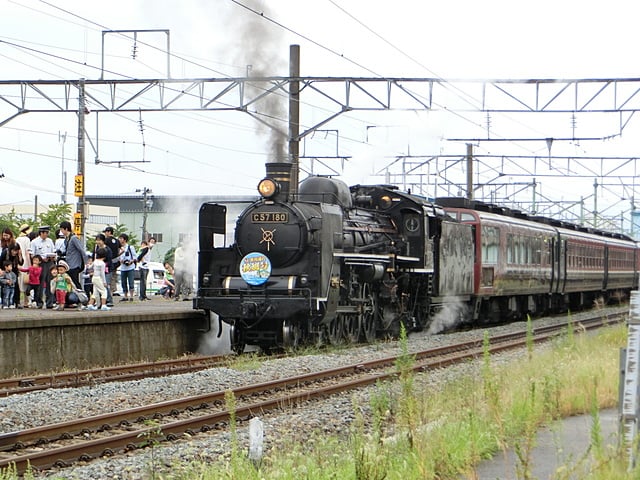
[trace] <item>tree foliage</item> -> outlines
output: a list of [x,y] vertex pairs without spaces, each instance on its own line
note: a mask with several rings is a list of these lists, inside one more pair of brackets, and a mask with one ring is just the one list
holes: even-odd
[[[51,204],[46,211],[38,214],[35,221],[30,216],[26,217],[18,215],[13,208],[9,213],[0,214],[0,231],[6,227],[8,227],[13,231],[15,236],[18,236],[20,226],[27,223],[36,233],[40,226],[49,226],[52,231],[56,230],[62,221],[70,221],[73,226],[73,218],[72,205],[68,204]],[[114,234],[116,238],[122,233],[126,233],[129,238],[128,242],[134,249],[138,250],[138,240],[135,234],[129,230],[125,224],[113,224]],[[95,244],[95,237],[88,236],[86,239],[86,250],[93,252]]]
[[56,230],[62,221],[69,221],[73,224],[72,206],[69,204],[53,204],[48,206],[48,211],[38,214],[38,224],[33,226],[36,228],[42,225],[46,225],[50,226],[51,230]]
[[0,214],[0,225],[1,229],[8,227],[13,231],[16,236],[19,234],[19,229],[22,224],[27,224],[37,231],[39,226],[48,225],[53,230],[57,229],[60,223],[65,220],[73,222],[72,206],[68,204],[53,204],[48,206],[48,210],[38,214],[35,220],[29,217],[26,218],[16,213],[14,208],[8,213]]

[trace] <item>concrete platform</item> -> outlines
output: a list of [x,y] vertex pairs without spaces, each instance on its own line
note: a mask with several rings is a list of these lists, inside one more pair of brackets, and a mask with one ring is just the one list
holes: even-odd
[[[584,477],[584,472],[588,472],[591,464],[588,458],[593,422],[593,418],[588,415],[568,417],[550,427],[541,429],[536,436],[535,445],[531,453],[532,478],[542,479],[563,478],[574,480],[579,480]],[[482,462],[477,468],[473,478],[477,480],[516,480],[523,477],[517,474],[518,459],[513,449],[506,451],[506,456],[502,454],[496,455],[493,459]],[[609,446],[614,449],[618,444],[619,417],[617,409],[600,410],[599,420],[604,447]]]
[[193,310],[191,301],[175,301],[156,296],[150,301],[119,302],[119,297],[114,297],[115,303],[112,311],[95,311],[68,309],[61,311],[42,309],[0,309],[0,376],[5,377],[62,370],[81,369],[98,366],[174,357],[197,351],[202,331],[209,326],[202,311]]

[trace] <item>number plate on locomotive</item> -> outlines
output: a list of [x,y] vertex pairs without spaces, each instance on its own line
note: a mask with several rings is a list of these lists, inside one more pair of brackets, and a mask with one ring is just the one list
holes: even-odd
[[289,219],[289,215],[288,212],[257,212],[251,214],[252,223],[287,223]]

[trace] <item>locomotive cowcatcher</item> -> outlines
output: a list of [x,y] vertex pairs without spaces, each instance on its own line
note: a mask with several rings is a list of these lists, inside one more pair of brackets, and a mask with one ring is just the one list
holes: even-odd
[[398,191],[396,187],[386,185],[349,187],[339,179],[311,176],[302,181],[297,190],[290,185],[292,164],[287,163],[268,163],[266,177],[257,185],[261,198],[243,211],[237,220],[233,245],[217,246],[226,233],[226,208],[209,202],[202,205],[199,214],[198,292],[193,305],[231,326],[231,349],[240,353],[248,343],[265,349],[291,347],[304,343],[320,344],[370,341],[379,336],[398,334],[402,323],[407,331],[424,329],[444,307],[455,307],[455,315],[465,315],[459,306],[468,304],[473,290],[473,227],[454,220],[440,208],[421,197]]

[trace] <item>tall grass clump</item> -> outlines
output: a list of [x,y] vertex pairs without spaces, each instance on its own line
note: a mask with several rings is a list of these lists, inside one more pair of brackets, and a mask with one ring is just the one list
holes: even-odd
[[[365,402],[353,400],[351,415],[338,410],[334,421],[341,424],[348,417],[352,418],[348,433],[338,427],[336,435],[326,434],[326,423],[299,435],[288,431],[272,432],[265,426],[266,451],[261,468],[257,471],[244,453],[234,415],[230,420],[231,433],[227,453],[219,458],[177,469],[158,478],[168,479],[283,480],[442,480],[479,479],[477,464],[483,460],[496,456],[495,461],[504,463],[504,478],[534,479],[537,459],[533,453],[538,431],[544,425],[560,431],[558,419],[573,415],[588,414],[592,419],[587,448],[573,457],[565,457],[561,444],[557,445],[560,462],[551,478],[555,480],[628,480],[640,478],[640,467],[627,471],[628,461],[617,447],[617,440],[604,435],[599,416],[600,409],[616,407],[618,399],[619,349],[626,345],[626,327],[618,326],[603,329],[595,335],[574,335],[572,331],[552,343],[542,346],[533,344],[522,353],[492,355],[489,351],[489,336],[485,333],[483,359],[448,368],[446,372],[413,373],[414,360],[403,332],[400,340],[401,356],[396,365],[397,381],[378,384]],[[516,453],[515,463],[508,463],[505,453],[512,450]],[[228,408],[233,411],[235,399],[231,393],[226,399]],[[175,476],[176,471],[191,472],[193,476]],[[0,476],[0,480],[13,479]]]
[[[619,348],[627,344],[625,327],[604,328],[597,336],[568,334],[545,347],[532,344],[520,359],[507,360],[489,353],[489,336],[485,334],[483,359],[466,366],[450,368],[446,373],[447,381],[429,382],[433,373],[413,374],[414,357],[409,352],[405,333],[400,338],[401,355],[396,365],[398,380],[394,388],[390,383],[379,384],[370,397],[367,409],[355,404],[349,438],[327,435],[321,430],[307,433],[304,441],[268,450],[260,472],[210,468],[211,477],[203,476],[204,480],[223,478],[315,479],[404,480],[417,478],[428,480],[477,479],[476,464],[499,453],[496,462],[505,461],[506,478],[533,479],[537,459],[533,454],[538,430],[544,424],[559,429],[558,418],[585,413],[593,417],[589,448],[575,458],[567,458],[553,476],[559,480],[574,478],[600,480],[640,478],[640,468],[628,473],[614,439],[604,437],[598,418],[599,410],[617,405]],[[516,464],[507,464],[505,453],[512,448],[516,455]]]
[[413,366],[415,365],[415,356],[409,353],[406,329],[402,323],[401,326],[399,341],[401,353],[396,360],[396,369],[398,373],[401,391],[398,400],[397,422],[405,435],[410,448],[413,448],[414,441],[420,419],[419,411],[418,396],[415,391]]

